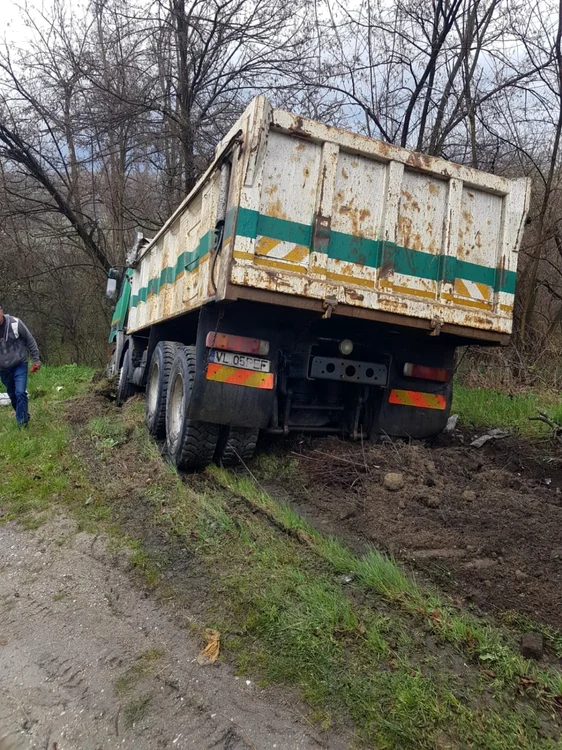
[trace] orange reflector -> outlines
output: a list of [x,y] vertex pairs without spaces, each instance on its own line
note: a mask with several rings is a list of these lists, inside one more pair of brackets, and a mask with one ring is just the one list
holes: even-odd
[[242,369],[215,363],[208,363],[206,373],[206,378],[212,381],[270,390],[274,388],[274,374]]
[[404,364],[404,375],[408,377],[430,380],[441,382],[447,382],[450,380],[451,374],[450,370],[443,368],[439,368],[420,365],[409,363]]
[[400,390],[391,390],[389,397],[389,403],[405,406],[444,410],[446,407],[446,400],[444,396],[439,395],[414,391]]
[[209,332],[206,337],[206,346],[212,348],[250,354],[266,356],[269,352],[269,342],[264,340],[257,339],[235,335],[213,332]]

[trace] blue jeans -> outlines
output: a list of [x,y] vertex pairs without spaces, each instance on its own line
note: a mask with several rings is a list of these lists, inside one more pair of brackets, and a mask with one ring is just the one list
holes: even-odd
[[5,386],[12,405],[16,413],[16,420],[20,426],[26,425],[29,420],[28,405],[28,398],[26,390],[27,385],[28,365],[26,361],[9,370],[0,370],[0,379]]

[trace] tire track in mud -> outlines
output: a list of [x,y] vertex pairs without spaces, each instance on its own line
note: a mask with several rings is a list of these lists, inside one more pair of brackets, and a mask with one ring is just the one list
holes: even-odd
[[195,660],[201,644],[190,629],[191,612],[165,607],[140,591],[127,574],[128,556],[107,554],[103,539],[77,532],[73,521],[59,517],[36,531],[25,531],[10,523],[0,529],[0,738],[9,735],[4,746],[19,750],[87,750],[181,748],[220,750],[313,750],[320,748],[343,750],[348,744],[335,736],[321,736],[302,722],[298,712],[277,693],[270,695],[244,679],[238,679],[225,663],[203,668]]

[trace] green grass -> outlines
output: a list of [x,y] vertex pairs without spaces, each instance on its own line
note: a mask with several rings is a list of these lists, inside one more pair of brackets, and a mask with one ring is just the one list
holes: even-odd
[[541,410],[556,420],[562,420],[562,400],[557,393],[548,392],[538,393],[531,392],[513,393],[503,392],[485,388],[467,388],[455,382],[452,413],[458,413],[462,425],[478,427],[496,427],[515,430],[528,437],[547,437],[551,430],[544,424],[534,421],[529,421],[529,417],[536,417]]
[[157,669],[159,661],[163,655],[162,651],[156,648],[152,648],[146,650],[138,656],[134,664],[122,675],[115,680],[115,691],[117,696],[127,695],[140,685],[143,679],[155,673]]
[[[0,503],[4,520],[18,519],[29,527],[35,527],[61,505],[70,505],[83,521],[92,523],[109,517],[107,509],[87,479],[82,466],[69,449],[69,427],[65,419],[65,400],[76,396],[86,389],[92,375],[91,369],[69,365],[55,368],[45,367],[29,378],[30,408],[31,422],[26,430],[18,429],[11,407],[1,407],[0,412],[0,440],[3,448],[0,454]],[[89,497],[93,500],[86,506]]]
[[396,604],[405,612],[419,616],[424,622],[443,642],[452,644],[459,652],[477,663],[495,670],[495,679],[507,684],[515,679],[532,678],[540,689],[553,696],[562,695],[562,675],[559,671],[537,669],[534,664],[522,658],[516,651],[514,639],[509,640],[495,627],[466,613],[461,613],[436,593],[420,588],[416,581],[405,573],[394,559],[374,549],[361,556],[356,556],[337,539],[327,538],[320,534],[284,504],[277,503],[246,477],[233,475],[225,470],[214,467],[209,470],[225,486],[244,496],[251,503],[264,510],[283,527],[289,530],[301,529],[317,555],[330,564],[335,574],[345,574],[352,579],[355,585],[379,595],[388,601]]
[[133,699],[127,703],[124,709],[124,713],[125,725],[129,728],[134,726],[144,719],[147,715],[152,698],[151,694],[147,694]]
[[[544,733],[543,723],[554,709],[552,701],[562,690],[562,679],[558,671],[539,667],[517,654],[515,637],[456,608],[435,593],[423,589],[390,558],[374,550],[358,557],[336,539],[326,539],[284,504],[275,501],[246,476],[215,468],[208,471],[226,490],[246,499],[257,512],[242,513],[234,497],[215,491],[199,497],[190,489],[177,499],[171,515],[176,533],[195,540],[196,551],[207,559],[216,585],[217,611],[212,625],[223,632],[225,648],[235,654],[241,672],[261,675],[262,683],[296,683],[313,709],[312,715],[325,727],[344,712],[353,717],[361,737],[381,748],[481,747],[502,750],[515,747],[556,748],[556,740]],[[466,660],[468,674],[461,680],[442,667],[456,654]],[[426,649],[427,632],[434,639],[437,656]]]

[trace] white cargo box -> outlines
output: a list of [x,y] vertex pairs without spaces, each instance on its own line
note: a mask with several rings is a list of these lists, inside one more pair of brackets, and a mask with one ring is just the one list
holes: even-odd
[[527,179],[508,179],[422,155],[271,108],[265,97],[256,97],[217,149],[216,159],[188,197],[148,245],[135,265],[128,329],[130,333],[197,308],[210,301],[246,299],[436,330],[489,341],[504,341],[511,331],[518,252],[528,207],[530,187]]

